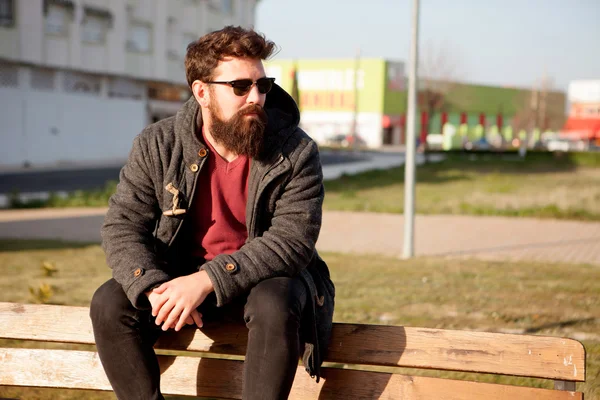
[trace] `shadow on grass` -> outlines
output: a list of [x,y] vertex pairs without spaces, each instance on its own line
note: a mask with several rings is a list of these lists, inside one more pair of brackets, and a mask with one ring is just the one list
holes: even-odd
[[[509,174],[513,175],[526,174],[542,174],[574,171],[579,167],[600,167],[600,153],[563,153],[529,152],[524,159],[520,158],[517,153],[464,152],[459,151],[455,152],[441,152],[445,157],[444,161],[419,165],[416,169],[416,183],[425,183],[440,184],[461,181],[471,181],[477,178],[477,175],[496,174]],[[380,188],[404,183],[404,166],[385,170],[370,171],[350,176],[345,175],[335,180],[325,181],[326,190],[333,193]]]
[[[369,171],[351,176],[347,175],[343,175],[339,178],[335,180],[327,181],[324,184],[327,191],[334,192],[345,192],[351,190],[362,190],[387,187],[388,186],[402,184],[404,181],[404,167],[397,167],[389,169]],[[427,165],[417,167],[417,182],[428,183],[447,183],[457,181],[463,181],[472,179],[468,174],[458,171],[449,175],[447,169],[436,166],[432,171],[432,165]],[[442,162],[438,164],[443,164],[446,162]]]
[[[445,154],[446,158],[441,164],[446,164],[445,168],[457,168],[468,172],[526,174],[538,174],[564,172],[569,172],[581,167],[600,167],[600,153],[572,153],[532,151],[528,152],[524,158],[520,157],[517,152],[477,152],[455,151]],[[435,164],[428,164],[427,167],[435,167]]]
[[22,251],[33,250],[64,249],[70,249],[83,248],[91,246],[97,246],[99,243],[87,242],[77,242],[57,240],[47,239],[4,239],[0,238],[0,252]]
[[597,319],[592,317],[593,318],[576,319],[564,321],[559,321],[538,326],[528,328],[523,332],[528,334],[537,333],[543,330],[557,328],[563,328],[574,325],[583,324],[590,322],[593,322]]

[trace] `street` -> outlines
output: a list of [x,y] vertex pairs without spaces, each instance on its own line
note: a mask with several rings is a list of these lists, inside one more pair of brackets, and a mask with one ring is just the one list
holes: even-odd
[[[90,190],[103,188],[108,181],[118,181],[121,165],[94,168],[86,167],[79,169],[56,169],[46,171],[38,169],[31,171],[26,170],[15,172],[0,173],[0,195],[7,195],[13,192],[26,193],[68,192],[78,190]],[[362,162],[368,160],[373,157],[363,152],[333,151],[322,151],[321,156],[323,166]]]

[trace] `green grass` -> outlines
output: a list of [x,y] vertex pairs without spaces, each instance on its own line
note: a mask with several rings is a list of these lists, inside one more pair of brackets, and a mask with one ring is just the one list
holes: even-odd
[[[451,152],[445,154],[446,158],[443,162],[426,164],[417,168],[416,211],[421,214],[450,214],[546,218],[600,221],[600,153],[580,153],[556,154],[541,152],[529,152],[524,161],[513,154],[503,155]],[[380,171],[372,171],[325,182],[326,194],[324,208],[330,210],[336,210],[402,213],[404,202],[404,167]],[[20,201],[16,192],[10,198],[10,208],[52,207],[91,207],[106,206],[116,187],[116,182],[109,182],[103,189],[94,191],[79,191],[68,194],[66,198],[53,195],[47,200]]]
[[[416,180],[416,212],[420,214],[449,214],[529,217],[600,221],[600,155],[576,154],[555,156],[544,153],[530,153],[524,162],[515,156],[464,155],[454,153],[448,155],[446,160],[417,167]],[[404,202],[404,167],[386,170],[372,171],[325,182],[326,195],[324,209],[333,210],[402,213]]]
[[30,208],[53,207],[103,207],[108,205],[109,197],[116,191],[117,181],[108,181],[102,189],[85,191],[80,190],[69,193],[65,196],[60,196],[52,192],[47,200],[40,199],[24,201],[19,198],[19,193],[15,191],[10,194],[8,199],[9,203],[9,208],[17,209]]
[[[501,332],[518,332],[576,338],[585,345],[587,353],[587,383],[577,385],[586,395],[586,399],[600,398],[600,267],[588,265],[546,264],[526,262],[498,262],[463,259],[423,258],[404,261],[391,258],[335,254],[323,254],[330,267],[337,291],[335,321]],[[48,303],[87,306],[95,289],[111,276],[99,245],[72,245],[64,242],[0,240],[0,301],[33,303],[40,300],[29,292],[29,288],[47,284],[53,289]],[[114,398],[112,394],[38,389],[0,388],[0,397],[20,396],[29,399],[99,399]],[[553,382],[513,377],[416,370],[401,370],[405,373],[466,379],[551,388]],[[0,346],[40,346],[32,343],[0,341]],[[42,267],[42,263],[50,263],[58,270],[49,277]]]

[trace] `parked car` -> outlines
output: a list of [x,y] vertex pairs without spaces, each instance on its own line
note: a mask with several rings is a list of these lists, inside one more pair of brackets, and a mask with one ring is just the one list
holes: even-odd
[[585,141],[581,140],[572,140],[565,138],[554,138],[556,139],[551,139],[546,142],[546,147],[548,151],[560,151],[564,152],[573,151],[584,151],[588,150],[589,145]]
[[365,147],[367,142],[358,135],[354,136],[350,134],[337,134],[330,137],[326,140],[326,145],[334,147],[341,147],[346,148],[351,147],[354,143],[355,147]]
[[481,139],[471,142],[466,142],[463,147],[467,150],[490,150],[491,148],[490,144],[489,143],[485,138],[481,138]]
[[546,146],[547,150],[552,152],[559,151],[565,152],[569,151],[570,147],[569,140],[567,139],[561,139],[555,138],[557,139],[551,139],[546,142]]

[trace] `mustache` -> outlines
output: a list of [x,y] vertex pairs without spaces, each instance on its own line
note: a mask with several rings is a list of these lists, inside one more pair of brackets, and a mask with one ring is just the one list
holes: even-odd
[[252,104],[238,111],[237,113],[239,117],[246,115],[252,114],[256,114],[263,123],[266,124],[268,120],[267,114],[266,113],[263,107],[257,104]]

